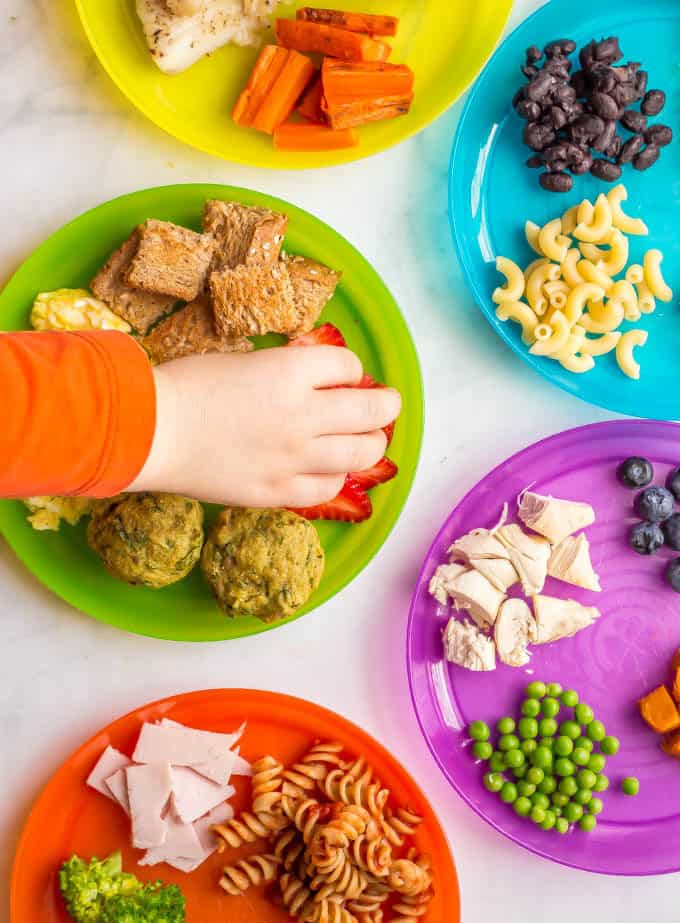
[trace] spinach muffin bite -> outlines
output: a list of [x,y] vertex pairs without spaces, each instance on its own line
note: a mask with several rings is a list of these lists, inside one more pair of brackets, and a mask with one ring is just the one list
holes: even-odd
[[220,606],[228,616],[254,616],[265,622],[271,622],[290,616],[305,604],[320,582],[323,573],[325,558],[316,529],[309,522],[293,512],[279,509],[248,509],[226,508],[221,511],[210,532],[201,557],[202,571]]
[[91,548],[99,555],[111,576],[130,584],[160,588],[176,583],[188,575],[199,560],[204,539],[204,513],[200,502],[174,494],[142,492],[102,501],[95,505],[88,528],[88,541]]

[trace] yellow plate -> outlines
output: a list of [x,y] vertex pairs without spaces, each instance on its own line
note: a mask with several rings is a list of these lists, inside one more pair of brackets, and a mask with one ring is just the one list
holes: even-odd
[[[227,46],[179,75],[164,75],[151,60],[135,9],[135,0],[76,0],[81,19],[95,52],[113,80],[137,108],[166,132],[199,149],[232,161],[270,168],[311,168],[350,162],[382,151],[421,130],[450,106],[472,81],[492,51],[512,7],[512,0],[320,0],[317,5],[397,15],[401,18],[399,34],[394,43],[393,61],[408,63],[416,73],[416,96],[410,113],[406,116],[360,129],[360,146],[347,150],[318,153],[292,153],[275,151],[270,136],[236,126],[230,118],[231,109],[249,74],[258,50]],[[311,3],[283,2],[278,9],[281,16],[291,16],[296,8]]]

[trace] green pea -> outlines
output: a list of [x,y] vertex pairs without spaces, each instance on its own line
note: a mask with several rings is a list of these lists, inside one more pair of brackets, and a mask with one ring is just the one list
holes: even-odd
[[587,750],[590,754],[594,747],[593,741],[587,737],[581,736],[574,741],[574,746],[580,748]]
[[562,834],[566,834],[569,829],[569,824],[567,820],[563,817],[558,817],[555,824],[555,829],[558,833]]
[[518,723],[518,733],[520,738],[527,739],[536,738],[538,735],[538,731],[539,725],[535,718],[529,717],[522,717]]
[[536,718],[539,715],[541,708],[539,701],[533,698],[529,698],[524,700],[521,706],[521,712],[523,716]]
[[592,791],[586,788],[580,788],[573,796],[573,800],[578,804],[584,806],[589,803],[592,799]]
[[506,767],[505,762],[505,755],[499,751],[495,751],[492,755],[489,761],[489,767],[492,772],[503,772]]
[[544,699],[541,704],[541,710],[545,718],[555,718],[555,716],[559,714],[561,706],[557,698],[550,696]]
[[551,799],[553,804],[554,805],[562,810],[569,802],[569,796],[566,795],[558,791],[553,794]]
[[499,792],[502,788],[505,780],[500,773],[491,772],[485,774],[483,778],[483,783],[487,790],[491,792]]
[[524,796],[518,797],[514,803],[514,811],[520,816],[528,816],[532,808],[529,798]]
[[600,773],[597,777],[596,783],[594,787],[594,792],[602,792],[608,789],[610,784],[609,779],[606,775]]
[[572,753],[571,756],[572,761],[578,766],[585,766],[588,764],[590,757],[590,753],[584,748],[580,747],[576,747]]
[[600,720],[593,720],[588,724],[587,731],[587,736],[594,741],[602,741],[606,735],[605,725]]
[[547,690],[546,684],[540,681],[533,681],[527,686],[526,691],[527,698],[541,699],[546,696]]
[[640,785],[639,780],[635,777],[625,777],[621,783],[621,789],[624,794],[628,796],[635,796],[639,793]]
[[509,717],[501,717],[496,724],[496,728],[499,734],[504,735],[512,734],[515,729],[515,722],[513,718]]
[[538,741],[538,745],[548,748],[552,751],[554,744],[554,738],[551,736],[541,736]]
[[561,695],[563,691],[563,688],[560,683],[555,682],[547,683],[547,694],[552,697],[557,697]]
[[505,781],[499,792],[501,800],[507,803],[512,803],[517,799],[518,795],[517,789],[514,783]]
[[530,756],[530,760],[533,765],[545,771],[549,770],[552,766],[553,758],[552,751],[548,748],[544,746],[539,746]]
[[538,825],[542,824],[545,821],[546,813],[545,809],[539,806],[532,806],[530,813],[530,819]]
[[572,776],[577,769],[571,759],[560,757],[555,762],[555,774],[559,776]]
[[543,781],[537,787],[539,791],[547,795],[550,795],[557,790],[557,781],[554,776],[546,776]]
[[575,823],[580,820],[584,812],[582,806],[574,802],[570,802],[565,806],[564,815],[567,821],[571,824]]
[[538,745],[537,741],[534,739],[527,739],[521,741],[520,746],[521,751],[528,757],[537,749]]
[[553,810],[546,810],[544,820],[540,825],[542,829],[548,831],[554,828],[557,818]]
[[543,718],[538,724],[538,731],[541,736],[547,738],[552,738],[557,733],[558,725],[554,718]]
[[536,789],[535,785],[523,779],[517,783],[517,790],[520,795],[525,797],[529,797],[535,793]]
[[531,800],[533,805],[541,807],[545,809],[549,809],[551,802],[547,795],[537,791],[531,796]]
[[578,790],[578,784],[573,776],[569,776],[562,779],[559,784],[559,792],[569,798],[575,795]]
[[603,803],[601,799],[593,797],[588,804],[588,811],[594,815],[598,815],[602,812],[603,808]]
[[581,736],[581,726],[575,721],[568,720],[563,722],[559,727],[559,731],[560,735],[566,736],[574,740]]
[[605,767],[607,758],[600,753],[595,753],[590,756],[587,765],[588,769],[596,773],[600,773]]
[[571,738],[562,735],[556,738],[554,744],[554,751],[557,756],[565,757],[571,755],[574,748],[574,744]]
[[520,749],[510,749],[505,754],[505,758],[506,766],[513,769],[523,766],[525,762],[525,756]]
[[620,740],[614,736],[605,736],[600,743],[601,752],[607,755],[615,755],[618,751],[620,747]]
[[591,814],[586,814],[580,819],[579,824],[579,828],[585,832],[591,832],[597,826],[597,822],[596,817]]
[[487,741],[490,737],[491,731],[488,725],[482,721],[472,721],[468,727],[468,734],[473,740],[482,741]]
[[576,778],[579,788],[593,789],[597,780],[597,775],[589,769],[581,769],[577,774]]
[[527,772],[527,767],[526,763],[522,765],[517,767],[512,770],[513,775],[515,779],[522,779],[526,776]]
[[566,707],[574,707],[578,704],[579,700],[579,696],[577,692],[573,690],[565,690],[561,696],[561,700],[562,704]]
[[476,741],[473,746],[473,753],[476,759],[486,761],[490,759],[494,751],[492,745],[487,741]]
[[562,808],[558,806],[553,804],[552,809],[551,809],[555,815],[556,819],[562,816]]
[[583,703],[579,703],[574,709],[574,716],[576,721],[583,725],[588,725],[594,720],[594,714],[592,708]]
[[530,782],[538,786],[538,785],[544,781],[545,775],[544,771],[541,768],[532,766],[527,772],[526,778],[528,782]]
[[519,740],[513,733],[508,733],[501,736],[500,737],[497,745],[499,750],[506,751],[519,748]]

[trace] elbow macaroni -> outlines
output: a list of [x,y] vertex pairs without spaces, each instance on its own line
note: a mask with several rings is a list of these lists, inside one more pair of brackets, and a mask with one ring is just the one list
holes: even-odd
[[664,257],[659,250],[654,249],[646,252],[644,256],[643,267],[644,282],[654,296],[664,302],[668,302],[672,300],[673,295],[672,291],[665,281],[661,271],[661,263]]
[[562,223],[559,217],[545,224],[540,230],[538,237],[538,244],[541,251],[546,257],[559,263],[563,262],[567,255],[569,249],[570,239],[561,233]]
[[612,229],[612,214],[608,199],[603,193],[597,197],[594,207],[591,221],[587,222],[581,219],[581,208],[579,208],[579,222],[574,231],[574,237],[580,241],[595,243],[602,243]]
[[621,336],[616,346],[616,356],[618,364],[622,372],[630,378],[638,381],[640,377],[640,366],[634,356],[633,351],[636,347],[640,347],[646,344],[648,337],[647,331],[639,329],[634,329],[627,332]]
[[499,256],[496,260],[496,269],[506,277],[506,282],[505,286],[496,288],[492,296],[492,300],[498,304],[510,301],[514,302],[518,301],[524,293],[525,283],[524,274],[518,265],[505,257]]
[[621,208],[621,202],[627,200],[627,190],[623,184],[619,184],[611,190],[607,195],[612,217],[612,222],[615,227],[627,234],[632,235],[641,235],[645,236],[649,233],[646,224],[640,218],[633,218],[625,214]]

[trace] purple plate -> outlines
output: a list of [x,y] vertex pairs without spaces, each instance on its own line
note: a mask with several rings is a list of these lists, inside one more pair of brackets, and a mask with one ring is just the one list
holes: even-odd
[[[663,574],[672,552],[663,550],[653,558],[640,557],[627,546],[627,533],[635,518],[632,507],[635,493],[618,484],[616,474],[617,463],[633,454],[649,457],[656,469],[655,483],[663,483],[670,468],[680,464],[680,427],[670,423],[624,420],[596,424],[567,431],[532,446],[502,463],[477,485],[450,514],[427,554],[412,601],[407,636],[407,661],[412,699],[422,732],[441,769],[459,794],[482,818],[511,840],[542,856],[566,865],[599,873],[629,875],[659,874],[680,871],[680,763],[661,752],[658,738],[639,717],[637,699],[669,678],[671,656],[680,645],[680,597],[665,584]],[[532,661],[526,668],[514,669],[501,664],[491,673],[473,673],[443,661],[441,633],[451,613],[428,595],[428,583],[437,566],[447,560],[447,549],[454,539],[477,527],[491,527],[497,522],[504,502],[509,503],[512,522],[516,496],[528,486],[540,493],[593,504],[598,519],[587,530],[594,568],[601,575],[602,593],[592,593],[549,578],[544,592],[598,606],[602,614],[596,623],[573,638],[533,648]],[[517,713],[524,687],[533,678],[559,682],[566,688],[574,688],[622,743],[619,753],[607,761],[610,789],[601,795],[605,806],[595,831],[587,834],[575,828],[567,836],[541,830],[482,787],[483,766],[473,759],[465,728],[471,720],[481,719],[491,724],[501,716]],[[630,774],[640,779],[640,794],[632,799],[620,793],[619,781]]]

